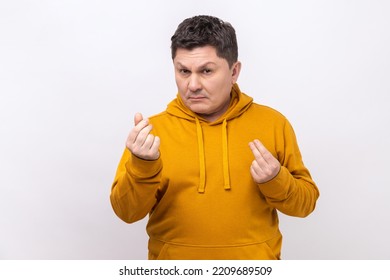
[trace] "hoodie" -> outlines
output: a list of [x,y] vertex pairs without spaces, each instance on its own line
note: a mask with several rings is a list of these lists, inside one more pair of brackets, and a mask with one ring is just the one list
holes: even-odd
[[[281,259],[282,236],[279,229],[278,211],[290,216],[305,217],[314,210],[319,192],[307,168],[304,166],[293,129],[285,117],[274,109],[254,103],[252,98],[241,92],[237,84],[232,86],[230,107],[217,121],[209,122],[194,113],[185,106],[179,95],[168,105],[165,111],[148,119],[153,126],[153,133],[161,138],[160,156],[157,160],[149,161],[138,158],[125,149],[117,170],[110,196],[112,206],[117,216],[127,223],[134,223],[149,214],[149,219],[147,224],[149,259]],[[276,177],[266,183],[258,184],[251,178],[250,167],[254,159],[248,143],[258,138],[280,163],[282,167]]]

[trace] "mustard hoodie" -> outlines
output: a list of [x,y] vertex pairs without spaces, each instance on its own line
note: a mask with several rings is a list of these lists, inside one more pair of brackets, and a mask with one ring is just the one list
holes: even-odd
[[[160,159],[152,161],[143,160],[133,155],[126,148],[119,164],[110,197],[112,206],[117,216],[127,223],[138,221],[149,214],[147,229],[149,237],[149,259],[280,259],[282,237],[279,230],[277,210],[290,216],[305,217],[313,211],[319,194],[318,190],[302,160],[293,129],[285,117],[271,108],[253,103],[252,98],[241,92],[237,84],[232,87],[230,108],[217,121],[209,123],[188,109],[182,101],[179,95],[168,105],[167,110],[148,119],[153,126],[153,134],[161,137]],[[262,184],[255,184],[250,173],[250,167],[254,158],[248,143],[258,138],[282,165],[280,172],[274,179]]]

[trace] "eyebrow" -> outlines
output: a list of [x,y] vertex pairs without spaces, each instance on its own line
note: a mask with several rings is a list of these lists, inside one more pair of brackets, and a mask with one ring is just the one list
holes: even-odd
[[[196,68],[201,69],[205,67],[210,64],[214,65],[218,65],[216,63],[209,61],[210,62],[206,62],[202,64],[198,67]],[[188,67],[179,62],[177,62],[177,66],[178,66],[182,68],[188,69]]]

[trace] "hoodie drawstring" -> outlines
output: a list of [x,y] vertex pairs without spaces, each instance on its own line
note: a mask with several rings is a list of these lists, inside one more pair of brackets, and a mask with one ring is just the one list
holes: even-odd
[[[205,155],[203,139],[203,134],[201,126],[198,118],[195,118],[196,122],[197,133],[198,147],[199,157],[200,179],[198,189],[198,193],[205,193],[206,174],[205,159]],[[224,188],[226,190],[231,190],[229,171],[228,151],[227,128],[227,121],[225,118],[222,125],[222,141],[223,163],[222,161],[223,166]]]
[[197,132],[198,143],[199,157],[200,176],[200,180],[198,188],[198,192],[200,193],[204,193],[205,191],[205,183],[206,179],[205,168],[205,155],[204,150],[203,135],[201,126],[199,121],[198,118],[195,118],[196,122]]
[[225,190],[230,190],[231,188],[230,183],[229,170],[228,151],[227,129],[227,122],[225,118],[222,125],[222,134],[223,162],[224,185],[224,187]]

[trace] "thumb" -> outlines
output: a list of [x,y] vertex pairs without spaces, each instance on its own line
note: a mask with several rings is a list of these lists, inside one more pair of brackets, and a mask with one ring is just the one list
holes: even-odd
[[136,113],[134,117],[134,124],[136,125],[141,121],[143,120],[143,117],[141,113]]

